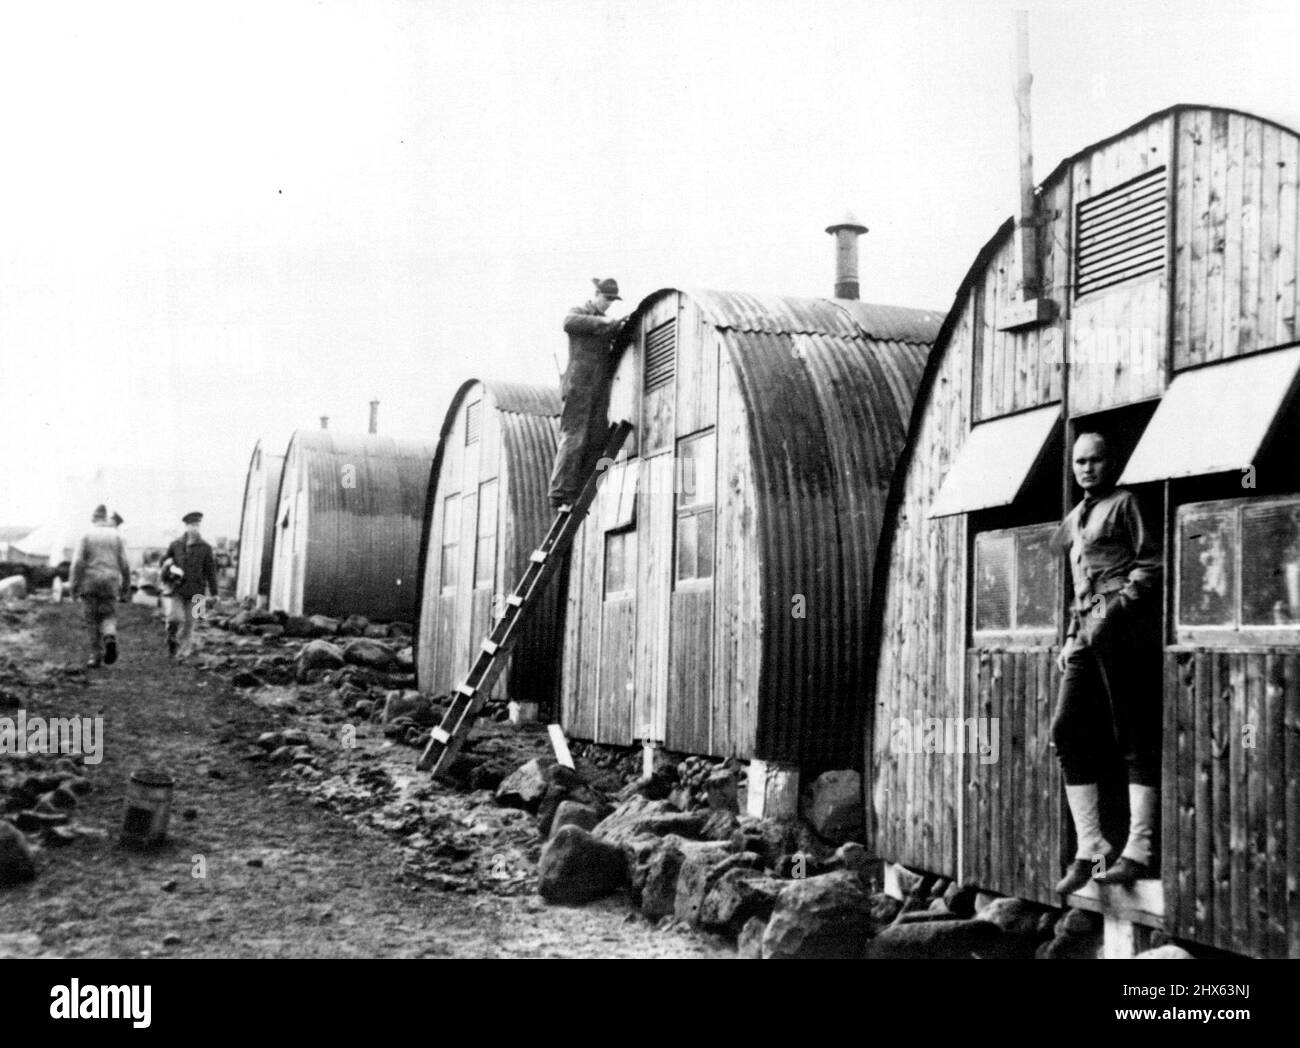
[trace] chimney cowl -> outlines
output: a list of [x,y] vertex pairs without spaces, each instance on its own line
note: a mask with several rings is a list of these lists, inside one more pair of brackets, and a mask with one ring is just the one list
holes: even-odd
[[858,252],[858,238],[869,231],[867,227],[860,223],[851,211],[846,210],[839,222],[826,227],[826,232],[834,236],[836,241],[836,273],[834,289],[834,297],[838,299],[855,300],[859,299]]
[[846,210],[838,223],[826,227],[825,232],[832,235],[843,229],[855,232],[861,235],[869,232],[868,228],[860,223],[851,211]]

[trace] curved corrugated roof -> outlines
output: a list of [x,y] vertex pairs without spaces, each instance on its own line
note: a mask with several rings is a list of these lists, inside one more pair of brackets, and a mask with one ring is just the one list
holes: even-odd
[[[259,440],[253,449],[247,473],[238,534],[240,565],[245,565],[246,555],[256,548],[260,550],[260,562],[255,579],[251,583],[251,592],[237,594],[241,597],[259,595],[268,586],[272,569],[276,511],[281,477],[286,455],[270,453],[263,446],[263,441]],[[256,468],[262,468],[266,475],[265,493],[266,507],[263,535],[257,536],[245,533],[249,508],[249,492]],[[246,580],[246,570],[240,570],[237,577],[241,580]]]
[[863,338],[927,345],[931,343],[943,319],[943,315],[933,311],[867,303],[855,300],[814,297],[810,298],[692,288],[683,288],[717,327],[753,333],[837,335],[848,338]]
[[499,411],[517,414],[559,418],[563,405],[558,386],[550,387],[507,382],[482,380],[483,385],[493,399]]

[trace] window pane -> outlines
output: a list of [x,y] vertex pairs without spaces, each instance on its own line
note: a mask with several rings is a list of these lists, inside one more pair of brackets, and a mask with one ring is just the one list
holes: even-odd
[[498,504],[498,483],[495,479],[480,485],[479,489],[477,535],[482,536],[494,534],[497,530]]
[[495,580],[496,535],[478,536],[475,546],[475,584],[492,584]]
[[1011,608],[1010,592],[1012,559],[1014,550],[1012,536],[1000,533],[978,534],[975,543],[975,630],[1009,630],[1011,626],[1010,614]]
[[677,541],[676,576],[679,581],[695,577],[696,555],[696,516],[682,516],[677,519]]
[[626,533],[615,533],[606,535],[605,546],[605,594],[621,592],[627,588],[626,581]]
[[452,544],[442,546],[441,555],[441,585],[444,589],[454,587],[457,583],[457,558],[458,545]]
[[1235,626],[1234,606],[1233,553],[1236,541],[1235,514],[1230,508],[1215,511],[1191,513],[1182,518],[1180,524],[1181,552],[1179,570],[1179,624],[1185,626]]
[[444,543],[458,541],[460,529],[460,500],[457,494],[444,499],[443,534]]
[[697,514],[697,570],[696,574],[698,578],[711,578],[713,574],[714,546],[714,513],[712,509]]
[[1021,529],[1017,532],[1017,580],[1016,629],[1054,629],[1057,623],[1057,613],[1061,603],[1059,572],[1061,558],[1059,549],[1053,546],[1051,539],[1056,525],[1047,525]]
[[703,436],[680,442],[678,446],[677,475],[678,504],[683,507],[714,502],[716,443],[715,434],[709,433]]
[[1241,582],[1242,624],[1257,626],[1281,626],[1300,625],[1300,500],[1256,506],[1243,506],[1241,514],[1242,546],[1242,578]]

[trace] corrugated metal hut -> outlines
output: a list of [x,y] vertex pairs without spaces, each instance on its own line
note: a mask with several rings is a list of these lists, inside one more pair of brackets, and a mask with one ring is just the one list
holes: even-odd
[[[880,856],[1012,895],[1058,905],[1053,886],[1074,846],[1050,730],[1059,681],[1054,659],[1064,636],[1069,577],[1063,551],[1049,542],[1053,526],[1076,501],[1068,450],[1076,433],[1099,428],[1125,466],[1118,482],[1132,489],[1164,537],[1163,655],[1164,683],[1162,881],[1141,882],[1123,904],[1127,917],[1191,940],[1255,955],[1300,955],[1300,762],[1300,477],[1294,455],[1300,420],[1296,399],[1299,137],[1289,128],[1233,110],[1182,105],[1156,114],[1062,162],[1038,187],[1041,234],[1030,242],[1042,263],[1041,307],[1027,308],[1015,288],[1016,238],[1010,221],[983,248],[959,289],[926,371],[891,499],[875,620],[880,648],[866,758],[873,781],[876,847]],[[995,746],[977,753],[925,752],[903,726],[957,725],[948,742],[969,733],[966,718],[997,718]],[[1095,885],[1071,901],[1098,908]]]
[[269,597],[276,522],[276,508],[285,456],[267,451],[260,440],[255,446],[249,463],[240,522],[236,599]]
[[292,614],[361,615],[376,621],[414,621],[418,605],[417,571],[421,528],[433,449],[432,443],[371,435],[344,434],[326,430],[298,430],[288,444],[277,504],[269,607]]
[[[513,590],[552,521],[546,491],[556,446],[561,402],[557,389],[473,379],[460,387],[447,410],[430,472],[420,557],[420,609],[416,648],[417,675],[421,691],[448,693],[468,670],[472,653],[489,631],[502,599]],[[509,663],[494,687],[493,696],[551,709],[558,670],[559,587],[553,584],[522,626]]]
[[563,725],[571,736],[620,746],[650,740],[675,751],[825,767],[857,764],[854,732],[860,713],[867,599],[887,488],[928,348],[942,318],[937,313],[834,299],[666,289],[646,297],[630,319],[612,385],[610,417],[633,422],[626,460],[610,468],[570,558],[562,678]]

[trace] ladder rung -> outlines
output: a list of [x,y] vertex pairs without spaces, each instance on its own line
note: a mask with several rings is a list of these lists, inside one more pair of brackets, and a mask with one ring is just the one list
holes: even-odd
[[514,607],[518,607],[522,605],[523,599],[519,596],[515,594],[512,594],[506,598],[506,603]]
[[449,733],[440,726],[436,726],[431,731],[431,738],[443,744],[447,743],[451,737]]
[[469,685],[468,682],[464,682],[457,686],[457,692],[461,695],[471,698],[476,694],[477,689]]
[[498,644],[490,639],[485,639],[482,643],[482,647],[481,649],[483,653],[490,656],[495,655],[499,648]]
[[534,550],[530,556],[530,560],[535,563],[543,563],[546,561],[548,554],[539,549],[538,550]]

